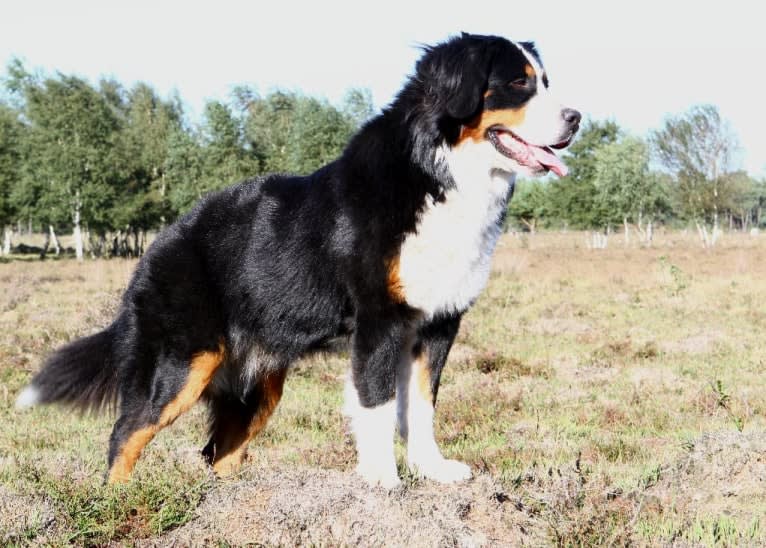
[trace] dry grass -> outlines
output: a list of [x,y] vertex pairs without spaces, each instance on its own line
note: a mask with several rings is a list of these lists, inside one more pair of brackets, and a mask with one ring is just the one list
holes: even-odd
[[352,476],[354,452],[339,410],[347,356],[319,356],[298,364],[287,384],[285,396],[272,422],[253,445],[247,467],[237,479],[216,482],[197,456],[205,438],[201,408],[158,436],[139,463],[136,480],[123,489],[102,486],[111,418],[73,417],[57,409],[38,409],[19,415],[11,408],[14,396],[51,347],[107,324],[133,266],[133,261],[0,263],[0,542],[16,544],[108,543],[170,544],[220,543],[400,545],[597,544],[757,545],[766,543],[765,464],[766,352],[761,342],[766,319],[766,240],[729,234],[714,251],[703,251],[691,234],[661,234],[653,249],[623,248],[621,239],[613,238],[607,250],[588,250],[584,233],[507,236],[500,243],[490,286],[465,319],[441,386],[436,431],[446,455],[469,462],[478,478],[464,485],[445,487],[406,476],[405,487],[390,493],[367,489]]

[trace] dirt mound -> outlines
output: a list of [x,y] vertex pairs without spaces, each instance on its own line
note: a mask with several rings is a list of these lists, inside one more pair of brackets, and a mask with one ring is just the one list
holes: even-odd
[[460,485],[446,486],[424,481],[390,491],[371,489],[352,474],[332,470],[298,469],[260,474],[252,479],[223,483],[207,496],[191,522],[161,538],[154,539],[145,545],[189,545],[224,540],[234,545],[257,543],[269,545],[302,545],[475,546],[530,543],[539,544],[543,539],[532,538],[532,520],[521,503],[503,493],[499,484],[486,475]]

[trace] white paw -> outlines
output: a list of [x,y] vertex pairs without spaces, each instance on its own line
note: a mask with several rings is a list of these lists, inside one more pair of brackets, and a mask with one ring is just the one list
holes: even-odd
[[411,464],[411,469],[421,476],[441,483],[453,483],[466,480],[471,479],[472,473],[469,466],[459,461],[441,458],[435,461],[424,463],[425,462],[418,463],[416,462]]
[[390,467],[364,467],[360,465],[356,469],[356,473],[362,477],[370,486],[380,486],[386,489],[392,489],[396,487],[401,483],[395,467],[391,471]]

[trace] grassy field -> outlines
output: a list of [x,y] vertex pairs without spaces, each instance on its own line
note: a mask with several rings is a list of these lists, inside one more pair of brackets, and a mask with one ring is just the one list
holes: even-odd
[[546,545],[766,545],[766,352],[762,343],[766,319],[766,239],[727,234],[715,250],[704,251],[690,235],[660,234],[654,248],[625,247],[615,237],[607,250],[589,250],[583,233],[504,236],[499,246],[489,287],[465,319],[440,388],[436,432],[446,454],[470,463],[476,478],[465,484],[445,487],[407,476],[403,486],[391,492],[367,488],[351,474],[355,454],[339,408],[347,355],[317,356],[297,365],[287,383],[283,401],[263,434],[252,444],[245,470],[232,480],[216,481],[197,453],[205,441],[204,409],[199,407],[157,436],[137,465],[135,481],[120,487],[103,486],[106,447],[113,417],[80,417],[53,407],[18,413],[12,407],[16,395],[52,347],[106,325],[135,264],[130,261],[18,261],[0,264],[0,544],[239,545],[243,544]]

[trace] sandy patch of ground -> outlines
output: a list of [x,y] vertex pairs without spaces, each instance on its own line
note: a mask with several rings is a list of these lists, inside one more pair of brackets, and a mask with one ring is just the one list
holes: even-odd
[[545,539],[534,536],[542,530],[535,526],[523,503],[504,493],[499,484],[486,474],[469,482],[451,486],[445,486],[426,481],[388,491],[379,488],[371,489],[352,474],[332,470],[296,469],[260,473],[246,481],[222,483],[208,495],[198,509],[193,521],[163,537],[149,541],[144,545],[195,544],[224,540],[235,545],[258,543],[270,545],[441,546],[488,546],[502,544],[540,543]]

